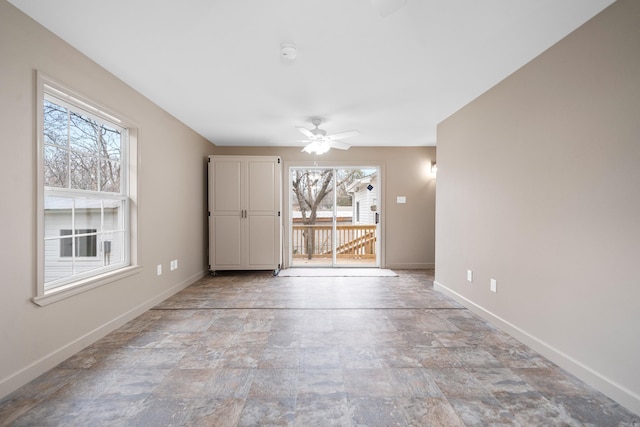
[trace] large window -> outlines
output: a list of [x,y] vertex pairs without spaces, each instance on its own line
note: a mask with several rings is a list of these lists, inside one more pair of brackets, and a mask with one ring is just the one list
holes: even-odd
[[40,247],[38,296],[88,284],[92,279],[131,265],[130,186],[130,129],[121,119],[44,77],[39,76],[39,97],[41,104],[39,126],[39,195]]

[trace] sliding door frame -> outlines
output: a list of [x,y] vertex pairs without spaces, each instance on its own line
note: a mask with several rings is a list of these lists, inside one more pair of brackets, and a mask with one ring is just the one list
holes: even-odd
[[283,241],[283,268],[290,268],[292,265],[291,236],[292,224],[292,206],[291,195],[292,191],[291,170],[293,169],[306,168],[311,169],[315,168],[322,169],[350,169],[374,167],[378,169],[379,187],[379,198],[378,202],[380,215],[379,232],[377,237],[379,241],[377,248],[379,251],[379,268],[385,268],[385,228],[385,190],[386,186],[385,175],[385,164],[373,161],[370,162],[362,161],[285,161],[283,175],[287,179],[283,179],[283,194],[286,194],[285,208],[283,214],[283,228],[284,232]]

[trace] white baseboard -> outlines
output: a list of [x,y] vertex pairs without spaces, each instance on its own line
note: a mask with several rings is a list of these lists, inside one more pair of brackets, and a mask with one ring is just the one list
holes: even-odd
[[202,278],[207,272],[203,271],[195,274],[158,295],[126,312],[60,348],[55,350],[39,359],[17,372],[5,378],[0,381],[0,400],[6,396],[59,364],[101,338],[142,314],[151,308]]
[[447,295],[478,315],[533,349],[556,364],[633,412],[640,415],[640,395],[615,382],[531,334],[486,309],[434,280],[434,289]]

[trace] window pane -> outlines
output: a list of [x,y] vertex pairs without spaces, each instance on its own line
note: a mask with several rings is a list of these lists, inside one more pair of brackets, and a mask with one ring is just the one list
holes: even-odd
[[96,229],[77,229],[75,233],[80,236],[77,236],[75,242],[75,247],[76,257],[97,257],[97,242]]
[[[126,159],[129,132],[103,117],[99,108],[84,110],[93,103],[59,95],[64,91],[45,83],[41,136],[44,148],[38,154],[44,166],[38,171],[40,182],[45,182],[38,195],[44,199],[43,226],[44,230],[44,293],[61,286],[73,285],[75,280],[80,280],[125,266],[125,260],[129,259],[128,249],[129,225],[126,219],[128,200],[127,188],[121,188],[126,181],[127,165],[122,161]],[[110,200],[115,194],[124,196],[118,200]]]
[[68,150],[58,148],[51,146],[44,146],[44,185],[49,187],[68,188],[68,177],[69,173]]
[[79,231],[76,233],[81,234],[89,232],[94,232],[101,229],[101,200],[89,199],[83,199],[79,198],[75,200],[75,229],[90,229],[94,231]]
[[70,118],[70,125],[69,129],[70,141],[70,147],[72,150],[91,154],[97,157],[98,145],[98,141],[101,129],[100,124],[93,120],[71,111]]
[[124,229],[124,220],[123,216],[125,209],[125,202],[120,200],[104,200],[104,232],[120,230]]
[[45,100],[44,103],[44,144],[53,144],[65,147],[67,146],[68,138],[68,113],[66,108],[55,104]]
[[[45,264],[44,275],[45,289],[48,289],[47,283],[52,281],[66,278],[71,276],[73,272],[72,268],[71,247],[71,236],[69,238],[46,240],[44,244],[45,256]],[[70,248],[68,249],[63,249],[63,246]],[[62,251],[65,251],[63,256]],[[66,254],[68,250],[68,257]]]
[[[44,200],[44,237],[46,238],[57,237],[61,235],[59,230],[71,230],[72,226],[72,205],[73,199],[69,198],[46,196]],[[54,256],[58,256],[57,250]]]
[[111,161],[101,161],[100,178],[100,191],[106,192],[121,193],[120,182],[120,163]]
[[111,233],[106,233],[103,237],[102,247],[104,264],[105,266],[119,263],[124,261],[125,248],[124,247],[124,232],[113,232]]
[[[78,258],[76,262],[74,262],[74,274],[78,274],[93,270],[97,270],[101,268],[103,267],[103,261],[98,258]],[[100,272],[96,271],[96,274]]]
[[121,132],[115,129],[109,127],[103,124],[102,128],[101,151],[100,155],[104,158],[116,161],[119,161],[121,158]]
[[[66,237],[60,239],[60,257],[71,257],[73,253],[73,242],[72,237]],[[68,229],[60,230],[60,236],[72,236],[72,230]]]
[[71,184],[70,188],[75,189],[88,190],[97,191],[97,169],[98,165],[97,158],[92,156],[84,156],[77,153],[71,152],[70,159],[70,172]]

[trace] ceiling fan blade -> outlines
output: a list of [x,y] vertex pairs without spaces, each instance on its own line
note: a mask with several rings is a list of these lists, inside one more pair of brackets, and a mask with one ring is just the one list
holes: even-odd
[[330,143],[331,148],[333,148],[343,150],[348,150],[351,146],[351,145],[341,141],[336,141],[332,140]]
[[306,136],[311,139],[314,139],[315,137],[315,136],[312,132],[305,128],[304,127],[296,126],[296,129]]
[[346,131],[333,134],[332,134],[325,137],[333,141],[337,140],[352,137],[358,135],[359,135],[359,131],[355,130],[349,130],[351,131]]

